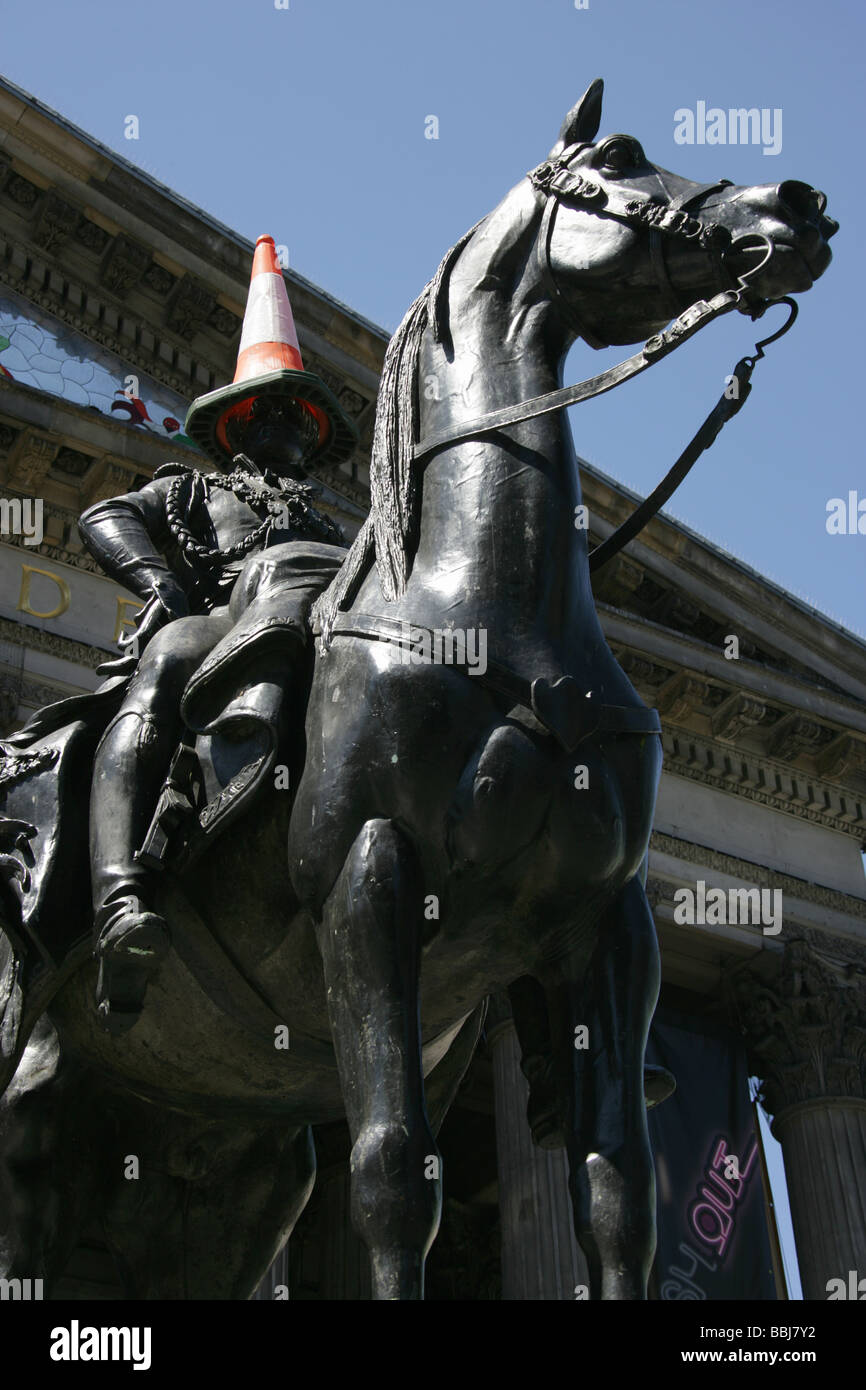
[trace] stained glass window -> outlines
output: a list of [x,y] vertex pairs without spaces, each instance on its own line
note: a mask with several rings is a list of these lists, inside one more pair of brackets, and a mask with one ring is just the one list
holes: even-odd
[[133,428],[197,448],[182,432],[188,403],[177,394],[134,369],[112,353],[54,319],[5,287],[0,292],[0,376],[63,398],[76,405],[92,408],[128,423]]

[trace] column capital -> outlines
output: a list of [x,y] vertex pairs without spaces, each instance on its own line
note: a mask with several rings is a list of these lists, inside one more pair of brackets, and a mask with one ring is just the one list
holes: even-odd
[[743,1033],[751,1070],[762,1078],[762,1098],[769,1112],[776,1117],[793,1106],[815,1101],[866,1100],[866,949],[855,942],[835,940],[809,930],[786,943],[782,953],[763,952],[757,962],[735,968],[725,980],[732,1009]]

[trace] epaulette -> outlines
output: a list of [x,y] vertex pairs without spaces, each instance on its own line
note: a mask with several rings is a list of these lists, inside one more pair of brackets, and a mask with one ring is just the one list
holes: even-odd
[[189,466],[182,463],[173,461],[159,466],[153,473],[153,481],[166,477],[189,475],[194,474],[196,470]]

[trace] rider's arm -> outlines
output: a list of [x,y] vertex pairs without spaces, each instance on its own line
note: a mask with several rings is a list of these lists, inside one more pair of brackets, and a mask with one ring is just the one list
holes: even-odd
[[165,500],[167,480],[158,480],[137,491],[97,503],[84,512],[78,523],[82,540],[105,574],[146,602],[155,595],[170,613],[178,617],[188,611],[185,592],[160,551],[159,544],[167,538]]

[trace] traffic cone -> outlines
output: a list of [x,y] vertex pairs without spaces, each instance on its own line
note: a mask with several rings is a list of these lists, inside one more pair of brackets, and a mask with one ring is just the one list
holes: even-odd
[[226,420],[237,417],[247,418],[257,398],[276,396],[294,401],[310,412],[317,424],[317,441],[304,462],[339,462],[350,456],[357,442],[357,431],[326,385],[316,375],[304,369],[287,288],[278,263],[273,237],[261,236],[256,242],[248,297],[233,383],[197,398],[189,408],[184,431],[224,469],[231,463],[232,453],[226,434]]
[[239,350],[234,383],[248,381],[263,373],[282,368],[299,371],[304,369],[287,288],[278,263],[273,237],[263,236],[258,238],[254,254],[250,285]]

